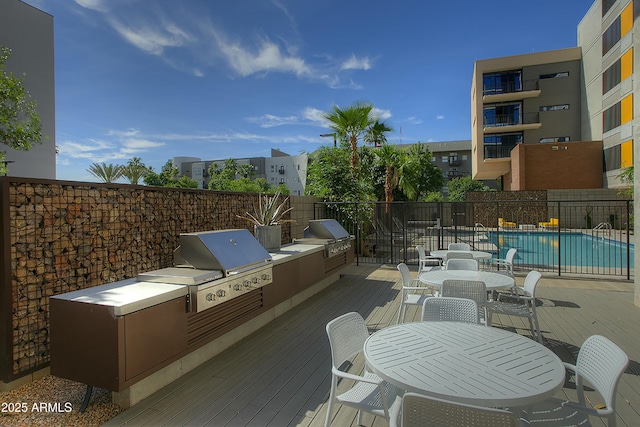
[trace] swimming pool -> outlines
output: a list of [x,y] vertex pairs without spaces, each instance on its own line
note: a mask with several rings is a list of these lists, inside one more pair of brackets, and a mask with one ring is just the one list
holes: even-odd
[[[598,235],[592,235],[575,232],[543,232],[502,231],[488,233],[489,240],[499,247],[499,257],[503,259],[510,248],[518,249],[514,263],[539,268],[546,268],[556,270],[561,267],[569,271],[589,273],[605,273],[614,270],[627,271],[627,244]],[[629,268],[634,268],[634,248],[631,244],[629,250]]]

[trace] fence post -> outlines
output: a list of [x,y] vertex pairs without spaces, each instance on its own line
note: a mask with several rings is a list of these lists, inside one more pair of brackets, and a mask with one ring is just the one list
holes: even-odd
[[561,254],[563,249],[561,239],[560,224],[564,221],[561,221],[561,214],[560,216],[561,208],[561,202],[559,201],[557,202],[558,206],[558,225],[557,229],[558,241],[558,276],[561,276],[561,272],[562,268],[561,263]]

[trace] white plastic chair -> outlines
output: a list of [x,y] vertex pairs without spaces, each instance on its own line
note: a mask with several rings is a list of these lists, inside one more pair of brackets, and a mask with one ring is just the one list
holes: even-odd
[[473,300],[465,298],[447,297],[432,297],[425,300],[423,304],[422,315],[422,321],[455,321],[476,324],[480,323],[478,308],[477,303]]
[[489,426],[496,427],[516,427],[521,425],[519,417],[513,413],[506,410],[469,405],[426,396],[415,393],[409,392],[402,397],[401,405],[394,405],[389,427],[458,427],[462,426],[469,427]]
[[455,258],[447,261],[445,268],[447,270],[459,270],[478,271],[479,269],[478,261],[474,259],[469,259]]
[[514,259],[518,249],[510,248],[506,254],[504,259],[494,259],[490,262],[499,270],[504,268],[504,273],[512,277],[514,276],[513,271]]
[[417,279],[412,279],[408,266],[404,263],[400,263],[397,267],[401,275],[402,280],[401,301],[398,313],[397,323],[403,323],[406,315],[406,309],[408,305],[417,306],[422,306],[425,299],[434,296],[430,288],[429,288]]
[[[593,335],[586,339],[579,351],[576,364],[564,363],[566,369],[575,373],[575,380],[578,402],[566,401],[558,399],[551,399],[540,404],[534,406],[529,418],[532,425],[589,425],[588,415],[606,418],[608,427],[616,427],[615,403],[617,386],[622,375],[629,363],[629,359],[626,353],[610,340],[600,335]],[[585,380],[604,400],[604,408],[587,406],[584,390]],[[594,400],[592,395],[590,401]]]
[[471,250],[471,246],[469,244],[465,243],[450,243],[448,246],[448,250],[465,251],[469,251]]
[[[513,287],[513,295],[505,294],[499,294],[497,300],[487,307],[488,316],[487,322],[490,327],[492,323],[492,315],[495,313],[513,316],[528,318],[532,338],[535,337],[541,344],[543,343],[536,310],[535,291],[542,274],[537,271],[533,270],[526,277],[522,288],[517,286]],[[505,298],[515,299],[515,302],[508,301],[504,301]]]
[[[389,420],[389,402],[393,403],[398,395],[398,389],[392,385],[386,382],[376,375],[365,370],[363,376],[350,373],[340,369],[346,362],[350,361],[363,350],[364,343],[368,336],[368,331],[365,321],[359,313],[349,312],[329,322],[326,326],[326,331],[330,341],[332,360],[332,375],[331,388],[325,423],[326,427],[330,426],[334,403],[338,403],[358,409],[358,424],[362,424],[362,412],[366,411],[376,416],[383,417]],[[355,381],[355,385],[340,395],[337,389],[340,378]]]
[[420,245],[415,246],[419,256],[419,260],[418,275],[422,272],[429,271],[436,269],[442,269],[442,259],[434,256],[427,256],[425,251],[424,246]]
[[454,280],[448,279],[443,281],[442,290],[442,297],[453,297],[470,299],[476,302],[480,319],[480,323],[488,325],[487,318],[487,296],[486,285],[483,281],[461,280]]

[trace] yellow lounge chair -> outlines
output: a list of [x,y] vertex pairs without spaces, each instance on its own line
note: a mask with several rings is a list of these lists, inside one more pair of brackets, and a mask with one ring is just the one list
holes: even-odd
[[557,218],[551,217],[549,221],[545,222],[539,222],[538,225],[541,228],[550,228],[554,227],[555,228],[559,227],[559,219]]
[[502,218],[498,218],[498,226],[503,228],[507,228],[507,227],[511,228],[515,228],[517,226],[515,222],[506,221]]

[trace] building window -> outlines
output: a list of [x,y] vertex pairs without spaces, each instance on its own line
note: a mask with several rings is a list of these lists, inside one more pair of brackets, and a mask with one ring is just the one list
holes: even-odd
[[484,126],[487,127],[504,126],[520,124],[522,122],[521,117],[521,103],[516,103],[514,104],[490,105],[484,107],[483,115],[484,117]]
[[562,137],[550,137],[542,138],[540,139],[540,143],[546,143],[565,142],[570,142],[570,138],[569,136],[566,136]]
[[505,158],[510,157],[511,150],[517,145],[523,142],[523,135],[522,131],[517,133],[500,134],[484,135],[484,158]]
[[538,77],[541,79],[549,79],[556,78],[569,77],[569,73],[568,71],[564,71],[564,72],[551,73],[547,74],[543,74]]
[[461,156],[462,160],[463,161],[467,161],[468,158],[467,155],[463,155]]
[[619,59],[608,68],[608,69],[604,71],[602,78],[603,78],[603,94],[607,92],[612,89],[620,83],[621,79],[621,59]]
[[444,155],[441,158],[442,163],[448,163],[448,156]]
[[569,108],[569,104],[560,104],[562,105],[542,106],[540,107],[540,111],[549,111],[568,110]]
[[606,14],[614,4],[615,4],[616,0],[602,0],[602,16],[605,16]]
[[483,94],[486,95],[515,92],[522,91],[522,70],[515,70],[511,71],[485,74],[483,76]]
[[622,103],[618,102],[603,112],[603,132],[607,132],[621,125],[621,104]]
[[604,165],[605,171],[608,171],[620,169],[621,163],[621,148],[620,144],[615,146],[604,150]]
[[604,56],[621,38],[621,23],[620,16],[618,16],[607,29],[604,33],[602,37],[602,55]]

